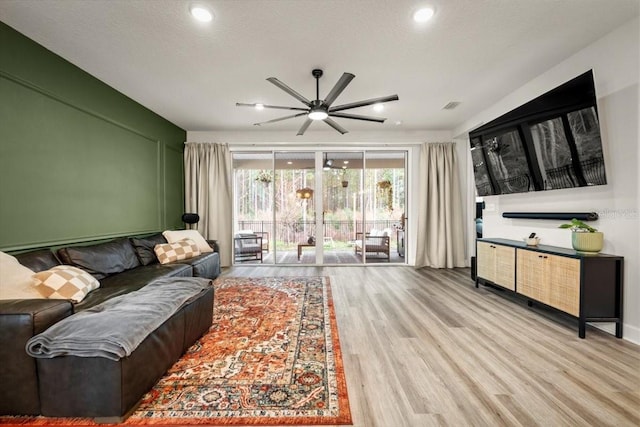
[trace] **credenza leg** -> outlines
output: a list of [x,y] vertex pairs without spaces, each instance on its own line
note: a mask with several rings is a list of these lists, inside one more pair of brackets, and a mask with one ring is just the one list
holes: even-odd
[[622,328],[622,323],[621,321],[617,321],[616,324],[616,336],[617,338],[621,338],[623,337]]
[[580,319],[579,322],[579,338],[584,339],[585,337],[586,326],[586,322],[584,320]]

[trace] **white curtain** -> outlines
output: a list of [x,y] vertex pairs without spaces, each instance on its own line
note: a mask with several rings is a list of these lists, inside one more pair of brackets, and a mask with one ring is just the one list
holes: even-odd
[[227,144],[199,143],[186,143],[184,154],[185,184],[185,206],[186,212],[199,213],[200,219],[196,229],[206,238],[217,240],[220,250],[221,266],[231,266],[232,236],[231,155]]
[[417,233],[416,267],[452,268],[465,266],[465,247],[463,231],[463,225],[462,198],[460,190],[459,178],[455,147],[455,143],[427,143],[422,145],[420,154],[419,203],[418,210]]

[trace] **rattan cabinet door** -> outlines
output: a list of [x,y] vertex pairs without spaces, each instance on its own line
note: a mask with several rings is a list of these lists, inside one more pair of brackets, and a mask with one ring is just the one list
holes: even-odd
[[548,261],[547,255],[527,250],[517,249],[516,292],[546,304],[550,304],[550,287]]
[[476,251],[477,261],[477,276],[484,279],[494,282],[495,280],[495,276],[496,254],[494,250],[495,245],[484,242],[478,242]]
[[477,242],[477,276],[510,290],[515,290],[515,248],[508,246],[501,245],[483,242]]
[[499,245],[495,245],[495,280],[493,282],[510,290],[515,290],[515,263],[516,259],[515,254],[516,248]]
[[550,299],[548,304],[553,307],[577,317],[579,316],[580,286],[580,260],[576,259],[552,255],[548,255],[547,263],[550,272],[549,276],[550,284]]

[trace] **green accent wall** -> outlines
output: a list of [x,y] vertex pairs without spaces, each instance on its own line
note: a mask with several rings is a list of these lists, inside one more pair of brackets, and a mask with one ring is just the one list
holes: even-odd
[[183,143],[186,139],[186,132],[8,26],[0,23],[0,250],[9,251],[140,234],[184,227],[181,219],[184,203]]

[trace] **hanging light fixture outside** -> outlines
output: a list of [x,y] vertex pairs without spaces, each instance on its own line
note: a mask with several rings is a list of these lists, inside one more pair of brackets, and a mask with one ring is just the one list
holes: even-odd
[[313,195],[313,189],[305,187],[296,191],[296,197],[303,200],[307,200],[311,198]]

